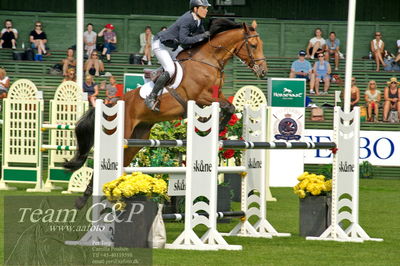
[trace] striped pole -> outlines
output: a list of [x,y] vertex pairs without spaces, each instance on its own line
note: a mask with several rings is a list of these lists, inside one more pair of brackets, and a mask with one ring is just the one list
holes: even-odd
[[[254,142],[239,140],[223,140],[219,142],[221,148],[238,149],[329,149],[336,148],[336,143],[332,142]],[[125,141],[126,147],[184,147],[187,145],[186,140],[151,140],[133,139],[129,139]]]
[[56,145],[42,145],[41,147],[41,151],[43,152],[47,150],[59,150],[72,151],[76,151],[77,149],[77,147],[76,146],[72,146]]
[[254,142],[238,140],[224,140],[220,142],[220,148],[239,149],[329,149],[336,148],[336,143],[332,142]]
[[65,130],[73,130],[75,129],[75,125],[56,124],[43,124],[41,128],[42,131],[44,131],[48,129],[52,129]]
[[155,140],[135,139],[128,139],[126,140],[125,141],[125,145],[129,147],[185,147],[187,143],[186,140]]
[[[223,212],[217,212],[216,216],[217,218],[218,219],[229,218],[238,217],[236,218],[241,218],[246,216],[244,212],[242,211],[227,211]],[[176,221],[180,221],[184,220],[185,214],[186,213],[176,213],[174,214],[162,214],[163,221],[164,220]],[[202,212],[200,213],[194,213],[193,215],[194,217],[201,216],[209,217],[208,213]]]

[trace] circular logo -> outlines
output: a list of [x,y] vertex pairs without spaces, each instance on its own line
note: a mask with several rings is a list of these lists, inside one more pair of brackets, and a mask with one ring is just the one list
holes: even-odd
[[298,129],[298,127],[297,123],[294,119],[290,118],[284,118],[279,122],[278,129],[281,135],[282,134],[284,136],[291,136],[295,135]]

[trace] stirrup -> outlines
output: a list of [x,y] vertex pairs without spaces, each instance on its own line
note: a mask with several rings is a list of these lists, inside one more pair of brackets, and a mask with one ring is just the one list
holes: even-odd
[[153,98],[153,97],[150,96],[150,95],[146,97],[145,101],[144,101],[146,106],[151,110],[157,112],[159,112],[160,111],[158,106],[159,106],[160,101],[159,101],[157,96]]
[[160,102],[158,98],[157,98],[153,101],[153,105],[152,106],[148,106],[150,110],[154,111],[155,112],[160,112],[159,106]]

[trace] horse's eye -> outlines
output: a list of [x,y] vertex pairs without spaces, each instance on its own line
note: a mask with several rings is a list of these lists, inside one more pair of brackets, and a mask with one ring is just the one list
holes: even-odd
[[257,44],[251,44],[251,46],[250,44],[251,48],[256,49],[257,48]]

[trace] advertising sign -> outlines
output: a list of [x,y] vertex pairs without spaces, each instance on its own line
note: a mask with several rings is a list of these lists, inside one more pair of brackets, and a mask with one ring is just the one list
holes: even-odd
[[124,77],[124,93],[129,92],[127,91],[133,90],[142,85],[144,85],[145,81],[144,80],[144,74],[126,74],[125,72]]
[[269,94],[268,101],[268,105],[274,107],[305,107],[305,101],[306,79],[299,79],[277,78],[269,78],[268,83],[268,90]]
[[[400,166],[400,131],[360,131],[360,162],[367,160],[372,164],[378,166]],[[309,164],[328,164],[332,163],[332,155],[330,150],[306,150],[305,152],[304,163]],[[305,134],[304,141],[325,142],[333,141],[332,135],[332,130],[320,130],[306,129]]]
[[[279,107],[270,107],[268,111],[269,115],[268,122],[268,128],[267,141],[284,142],[293,142],[304,141],[304,118],[305,108]],[[267,150],[267,161],[269,165],[267,168],[267,173],[271,187],[285,187],[294,186],[299,173],[302,173],[304,169],[304,164],[303,160],[304,154],[304,150]]]

